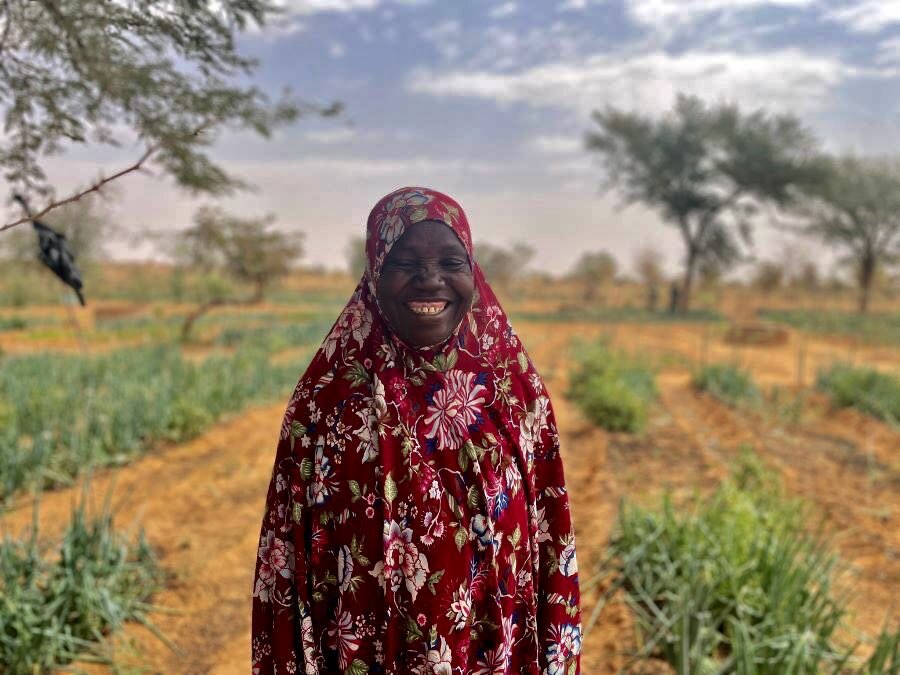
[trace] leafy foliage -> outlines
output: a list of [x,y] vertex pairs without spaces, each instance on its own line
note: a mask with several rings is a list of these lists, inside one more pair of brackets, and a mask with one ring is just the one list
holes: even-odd
[[649,368],[614,351],[604,342],[598,342],[580,346],[575,355],[567,396],[575,401],[590,421],[607,430],[632,432],[641,430],[645,426],[648,406],[657,394],[653,373]]
[[828,159],[828,170],[823,180],[804,186],[803,198],[794,210],[804,222],[803,231],[845,251],[847,255],[845,260],[854,266],[859,287],[858,309],[863,314],[868,308],[872,284],[879,266],[897,261],[900,257],[900,163],[894,161],[846,157]]
[[605,162],[610,185],[618,186],[629,203],[639,202],[658,210],[665,221],[677,227],[685,244],[685,273],[681,299],[683,309],[687,309],[695,273],[699,265],[727,265],[740,258],[742,245],[750,242],[753,219],[761,203],[768,202],[783,206],[791,201],[794,188],[818,179],[821,173],[813,139],[797,118],[789,115],[770,116],[761,111],[745,115],[734,105],[705,106],[700,99],[681,95],[671,115],[659,120],[609,107],[592,115],[599,129],[587,133],[587,148],[600,154]]
[[853,407],[893,424],[900,424],[900,378],[890,374],[867,368],[858,368],[848,365],[835,365],[829,370],[820,372],[817,381],[817,387],[828,394],[834,405],[841,407]]
[[[256,62],[236,53],[236,32],[264,23],[276,6],[266,0],[235,0],[159,3],[149,0],[113,4],[100,0],[8,0],[0,6],[0,100],[3,104],[6,135],[0,146],[0,165],[7,181],[22,192],[50,192],[41,164],[43,157],[63,151],[66,145],[89,143],[119,145],[123,127],[153,150],[152,161],[182,185],[192,190],[222,193],[242,184],[209,158],[205,150],[213,139],[211,132],[221,125],[268,135],[275,125],[295,119],[302,109],[287,97],[274,103],[257,88],[232,84],[255,70]],[[335,107],[316,112],[335,113]]]
[[522,243],[516,243],[507,247],[490,244],[486,242],[475,243],[475,258],[489,282],[504,289],[521,276],[523,272],[535,255],[535,250],[529,245]]
[[108,503],[100,513],[92,517],[81,503],[72,513],[70,522],[53,552],[40,550],[36,525],[25,540],[6,538],[0,543],[0,669],[12,675],[52,671],[80,657],[110,663],[111,659],[101,644],[109,633],[120,628],[125,621],[146,621],[148,597],[162,585],[163,578],[152,551],[140,532],[133,542],[115,530]]
[[[833,590],[837,558],[819,537],[807,533],[803,526],[804,510],[801,503],[783,498],[780,487],[752,455],[745,455],[732,477],[711,496],[677,512],[668,495],[656,511],[623,503],[611,547],[607,571],[616,577],[612,589],[624,588],[643,636],[641,656],[656,653],[672,665],[679,675],[714,673],[742,675],[813,675],[844,672],[851,653],[837,644],[836,633],[846,613],[843,601]],[[898,639],[896,635],[884,633],[877,663],[888,662]],[[889,672],[872,670],[875,661],[863,665],[859,673]]]
[[584,252],[576,262],[570,275],[584,285],[584,300],[593,300],[598,289],[613,282],[618,270],[618,265],[614,257],[606,251],[597,251],[593,252]]
[[703,367],[695,372],[693,376],[693,385],[697,390],[706,392],[730,406],[736,407],[742,404],[759,402],[761,398],[760,392],[752,380],[750,374],[730,364],[712,364]]

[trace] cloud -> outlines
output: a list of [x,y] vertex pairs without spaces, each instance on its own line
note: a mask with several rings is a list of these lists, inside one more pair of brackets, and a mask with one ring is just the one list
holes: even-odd
[[329,55],[333,58],[340,58],[344,56],[346,52],[346,50],[343,44],[339,42],[333,42],[328,48]]
[[423,30],[422,36],[425,41],[433,46],[444,59],[446,61],[453,61],[459,56],[460,50],[459,37],[461,33],[461,26],[459,21],[453,19],[449,19],[437,23]]
[[730,14],[762,7],[773,7],[802,8],[812,5],[815,0],[626,0],[626,12],[636,21],[642,24],[661,28],[670,27],[674,24],[691,25],[712,13],[726,12]]
[[695,94],[707,100],[730,100],[754,109],[763,106],[801,112],[814,110],[822,106],[831,90],[858,71],[829,57],[811,55],[795,48],[761,53],[711,52],[692,52],[676,55],[661,52],[633,55],[599,54],[581,59],[549,63],[510,73],[482,70],[437,72],[423,68],[413,72],[406,84],[411,91],[435,96],[481,98],[504,104],[522,103],[534,106],[562,108],[583,115],[606,104],[658,113],[669,109],[676,92]]
[[[381,5],[385,4],[385,0],[279,0],[277,4],[294,14],[313,14],[325,12],[344,13],[359,11],[373,10]],[[418,5],[427,4],[428,0],[393,0],[396,4],[411,5]]]
[[489,11],[489,16],[494,19],[503,18],[515,14],[518,10],[518,6],[516,2],[509,1],[495,7]]
[[531,147],[543,154],[552,155],[562,155],[578,153],[584,151],[584,145],[583,140],[579,137],[556,135],[545,135],[534,138],[530,143]]
[[851,30],[855,32],[877,32],[890,25],[900,23],[900,0],[863,0],[847,4],[841,7],[833,9],[826,13],[825,19],[834,22],[846,25]]
[[357,135],[356,129],[345,127],[344,128],[319,130],[306,132],[303,136],[306,140],[316,143],[323,144],[333,144],[346,142],[354,139]]
[[878,53],[876,57],[876,62],[885,65],[896,65],[900,66],[900,37],[895,37],[882,41],[878,46]]

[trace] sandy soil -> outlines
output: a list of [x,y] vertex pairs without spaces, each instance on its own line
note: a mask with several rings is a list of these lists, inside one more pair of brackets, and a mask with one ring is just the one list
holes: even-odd
[[[846,579],[852,585],[853,624],[860,629],[876,633],[890,608],[890,597],[900,583],[900,433],[853,411],[834,413],[816,396],[806,406],[802,422],[792,426],[759,414],[737,413],[690,389],[687,368],[674,364],[659,375],[661,397],[646,432],[638,436],[606,433],[587,424],[563,396],[571,337],[591,337],[604,330],[596,326],[522,324],[518,328],[554,395],[578,540],[582,583],[587,587],[595,575],[621,497],[653,501],[664,488],[685,496],[696,488],[710,489],[724,476],[742,444],[748,443],[782,476],[789,491],[807,499],[822,517],[849,569]],[[248,673],[250,592],[260,520],[282,409],[276,405],[254,408],[221,423],[193,442],[159,451],[113,473],[94,477],[94,493],[102,497],[113,476],[120,525],[139,520],[172,578],[154,601],[167,610],[153,613],[152,620],[179,650],[175,653],[140,626],[130,626],[118,643],[133,642],[142,650],[140,658],[121,647],[122,661],[144,665],[150,673]],[[606,607],[585,640],[584,674],[614,673],[625,664],[635,643],[633,623],[625,606],[616,599]],[[703,348],[711,361],[727,356],[732,348],[704,338],[696,326],[619,326],[611,337],[618,344],[659,355],[676,354],[689,361]],[[745,351],[747,363],[764,382],[788,386],[796,381],[794,344],[783,347]],[[65,522],[77,490],[66,490],[44,495],[40,517],[49,535]],[[30,523],[30,509],[24,505],[0,519],[4,531],[17,531]],[[898,354],[873,349],[855,357],[897,368]],[[603,586],[584,592],[583,615],[587,625]],[[668,672],[665,667],[646,663],[639,672]],[[822,350],[840,351],[843,347],[820,341]]]

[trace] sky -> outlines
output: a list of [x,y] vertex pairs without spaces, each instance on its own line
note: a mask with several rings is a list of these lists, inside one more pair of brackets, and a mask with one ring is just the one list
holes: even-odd
[[[274,213],[280,226],[306,232],[306,264],[343,267],[348,237],[363,233],[369,208],[384,194],[402,185],[425,185],[452,194],[465,208],[476,240],[500,244],[524,240],[537,250],[533,267],[563,274],[583,251],[606,249],[627,269],[640,247],[651,245],[663,252],[670,268],[677,267],[682,253],[676,231],[642,206],[625,206],[616,191],[603,191],[603,166],[583,148],[584,134],[593,128],[591,113],[608,105],[657,116],[670,109],[678,91],[697,95],[709,103],[736,102],[748,111],[756,108],[798,114],[830,151],[867,154],[900,152],[900,0],[389,0],[279,0],[284,12],[267,26],[241,36],[241,51],[260,60],[255,84],[275,94],[287,85],[302,99],[324,103],[340,99],[347,109],[339,119],[303,119],[268,140],[241,134],[221,134],[212,155],[256,189],[214,202],[239,215]],[[163,177],[133,175],[120,180],[114,211],[118,220],[138,229],[165,230],[187,226],[196,207],[213,201],[182,193]],[[129,165],[141,149],[127,146],[114,150],[83,147],[47,164],[59,195],[95,176]],[[787,236],[763,225],[757,229],[755,253],[759,258],[778,257],[791,244]],[[147,247],[117,244],[115,256],[135,259],[151,254]]]

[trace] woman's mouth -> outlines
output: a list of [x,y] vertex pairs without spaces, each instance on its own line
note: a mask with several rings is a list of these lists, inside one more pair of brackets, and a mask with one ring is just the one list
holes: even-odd
[[449,304],[447,301],[410,301],[412,302],[405,303],[412,313],[421,316],[434,316],[443,312]]

